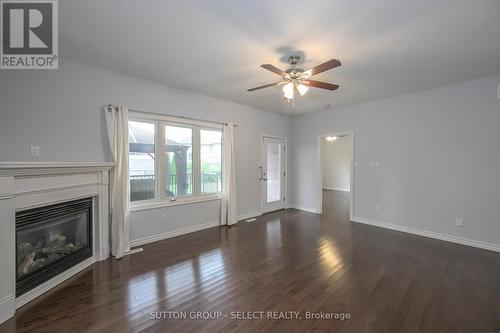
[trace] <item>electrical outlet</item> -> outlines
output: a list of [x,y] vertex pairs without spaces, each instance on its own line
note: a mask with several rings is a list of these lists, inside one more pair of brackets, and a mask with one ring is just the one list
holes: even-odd
[[167,218],[166,214],[162,214],[161,217],[161,221],[163,222],[167,222]]
[[456,226],[459,227],[463,227],[464,225],[464,219],[462,218],[456,218]]
[[30,149],[30,154],[32,157],[36,157],[40,156],[41,152],[40,147],[38,146],[31,146]]
[[380,207],[379,206],[375,206],[374,209],[374,210],[376,213],[380,212]]

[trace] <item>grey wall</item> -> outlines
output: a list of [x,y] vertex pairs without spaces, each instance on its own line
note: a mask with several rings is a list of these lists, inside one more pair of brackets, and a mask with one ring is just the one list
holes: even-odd
[[337,137],[337,140],[330,142],[323,137],[321,141],[322,180],[322,185],[323,189],[329,189],[349,191],[350,189],[350,178],[352,155],[352,151],[351,136],[345,136],[343,137]]
[[[90,66],[68,61],[61,61],[59,70],[27,71],[0,71],[0,160],[19,161],[31,160],[29,153],[31,144],[41,146],[40,161],[107,161],[111,159],[106,139],[103,106],[108,103],[126,105],[131,109],[175,115],[181,115],[216,121],[230,121],[239,124],[235,136],[239,215],[257,213],[260,209],[260,185],[258,181],[258,166],[260,155],[260,141],[262,133],[290,137],[290,118],[230,102],[160,85]],[[132,213],[131,238],[136,239],[155,234],[203,223],[219,220],[218,200],[206,203],[194,204]]]
[[[354,216],[459,237],[500,244],[500,101],[496,96],[497,87],[500,83],[500,75],[415,93],[293,118],[292,123],[292,204],[318,210],[319,194],[319,168],[312,167],[317,159],[318,134],[354,131]],[[455,226],[455,217],[463,217],[465,221],[463,229]],[[379,161],[379,167],[372,167],[374,161]],[[379,206],[380,212],[375,212],[375,206]]]

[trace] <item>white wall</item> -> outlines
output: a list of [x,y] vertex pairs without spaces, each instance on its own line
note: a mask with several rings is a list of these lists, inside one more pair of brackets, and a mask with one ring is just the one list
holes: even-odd
[[337,137],[337,140],[333,141],[327,141],[324,136],[321,140],[322,181],[322,185],[323,189],[339,190],[346,191],[350,191],[350,180],[351,156],[352,155],[351,148],[351,136],[345,136],[343,137]]
[[[318,210],[320,199],[319,168],[314,167],[317,156],[318,135],[353,131],[355,168],[352,188],[354,192],[353,208],[355,217],[380,221],[406,227],[496,244],[500,244],[500,102],[496,95],[496,89],[500,82],[499,75],[430,90],[292,118],[292,201],[293,205]],[[463,217],[465,221],[463,229],[455,226],[455,217]],[[379,161],[380,167],[371,167],[373,161]],[[375,206],[379,206],[380,212],[375,212]]]
[[[41,146],[41,161],[107,161],[111,159],[106,139],[103,106],[109,103],[126,105],[131,109],[176,115],[181,115],[216,121],[230,121],[239,124],[235,136],[239,215],[258,213],[260,209],[260,185],[258,181],[258,163],[260,156],[260,141],[262,133],[290,137],[291,118],[230,102],[138,79],[90,66],[68,61],[61,61],[59,70],[23,71],[0,71],[0,160],[21,161],[30,160],[29,151],[30,144]],[[201,203],[132,213],[131,238],[136,239],[159,233],[168,232],[184,227],[190,227],[219,220],[219,201]]]

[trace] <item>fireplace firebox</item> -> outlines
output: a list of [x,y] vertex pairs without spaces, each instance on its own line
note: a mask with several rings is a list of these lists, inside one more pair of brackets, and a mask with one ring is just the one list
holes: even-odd
[[21,295],[56,276],[77,264],[92,256],[92,198],[87,198],[16,212],[16,297]]

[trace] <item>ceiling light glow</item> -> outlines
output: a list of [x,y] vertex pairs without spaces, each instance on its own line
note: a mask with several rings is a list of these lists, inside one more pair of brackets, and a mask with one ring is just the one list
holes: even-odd
[[287,99],[293,99],[294,97],[294,87],[293,83],[289,82],[284,86],[283,87],[284,98]]
[[309,87],[303,84],[299,84],[297,87],[298,90],[301,96],[304,96],[307,92],[309,89]]

